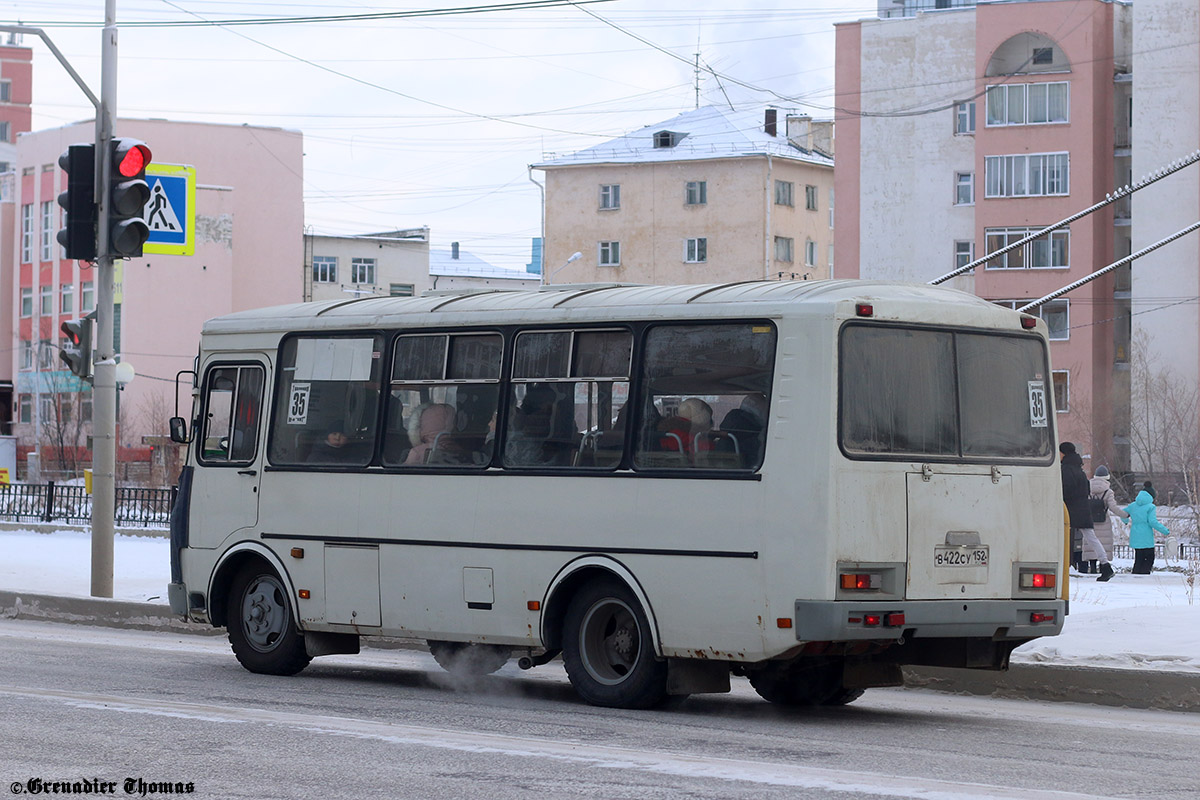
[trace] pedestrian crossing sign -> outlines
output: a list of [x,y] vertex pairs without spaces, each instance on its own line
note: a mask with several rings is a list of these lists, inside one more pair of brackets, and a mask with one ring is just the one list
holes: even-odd
[[143,247],[143,254],[193,255],[195,244],[195,208],[196,174],[194,167],[182,165],[153,163],[147,166],[145,179],[150,189],[150,196],[144,208],[143,217],[149,227],[149,237]]

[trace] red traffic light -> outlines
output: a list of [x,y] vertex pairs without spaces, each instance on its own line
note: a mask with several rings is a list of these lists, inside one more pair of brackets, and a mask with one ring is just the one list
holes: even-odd
[[122,154],[118,148],[119,161],[117,165],[117,169],[120,175],[126,178],[131,178],[139,175],[152,160],[151,150],[144,144],[138,143],[132,145]]

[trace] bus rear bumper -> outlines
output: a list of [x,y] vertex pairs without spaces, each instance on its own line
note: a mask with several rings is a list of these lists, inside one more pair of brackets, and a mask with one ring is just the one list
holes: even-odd
[[795,630],[797,640],[802,642],[823,641],[891,640],[901,641],[918,638],[986,638],[994,640],[1024,640],[1061,633],[1067,603],[1060,599],[1018,600],[907,601],[899,600],[872,602],[850,601],[795,601]]

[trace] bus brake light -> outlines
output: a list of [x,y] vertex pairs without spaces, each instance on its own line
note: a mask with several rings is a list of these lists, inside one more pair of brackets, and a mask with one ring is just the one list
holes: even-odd
[[856,303],[856,315],[862,317],[869,317],[873,316],[873,308],[872,304],[866,303]]
[[1053,613],[1036,612],[1032,612],[1030,616],[1030,622],[1034,624],[1049,622],[1053,622],[1055,618]]
[[880,614],[865,614],[863,618],[863,624],[866,626],[879,626],[883,620]]
[[1036,327],[1036,318],[1031,316],[1021,316],[1021,325],[1023,329],[1032,329]]

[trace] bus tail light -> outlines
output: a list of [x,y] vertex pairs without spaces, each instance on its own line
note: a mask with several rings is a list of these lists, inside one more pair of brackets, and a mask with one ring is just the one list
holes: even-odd
[[841,573],[840,578],[840,585],[843,590],[852,591],[865,591],[878,590],[882,588],[882,575],[879,573]]
[[873,316],[873,308],[872,304],[866,303],[857,303],[855,308],[857,316],[864,317],[869,317]]
[[884,624],[888,627],[903,627],[905,624],[905,613],[890,613],[885,615],[884,620]]
[[869,627],[875,627],[880,625],[882,621],[882,615],[876,614],[863,614],[863,625]]
[[1052,613],[1040,612],[1032,612],[1030,615],[1030,621],[1032,624],[1043,623],[1050,623],[1054,622],[1056,616]]
[[1023,589],[1052,589],[1056,587],[1056,574],[1053,572],[1035,571],[1031,570],[1029,571],[1021,570],[1019,578],[1019,586]]
[[1032,329],[1036,327],[1037,318],[1023,315],[1021,318],[1021,325],[1023,329]]

